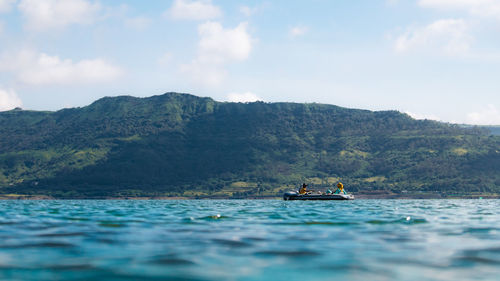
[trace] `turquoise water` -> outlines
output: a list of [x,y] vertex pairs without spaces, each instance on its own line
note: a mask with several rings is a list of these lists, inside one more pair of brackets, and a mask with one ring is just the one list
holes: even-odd
[[0,280],[296,280],[499,280],[500,274],[500,200],[369,200],[309,202],[270,200],[242,200],[114,201],[85,200],[81,201],[0,201]]

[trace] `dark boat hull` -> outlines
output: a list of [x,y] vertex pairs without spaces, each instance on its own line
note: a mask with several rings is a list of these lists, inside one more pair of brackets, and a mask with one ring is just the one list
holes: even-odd
[[301,195],[295,192],[288,192],[283,195],[283,199],[286,200],[353,200],[355,196],[348,194],[349,195],[341,194],[328,194],[330,195],[322,194],[307,194]]

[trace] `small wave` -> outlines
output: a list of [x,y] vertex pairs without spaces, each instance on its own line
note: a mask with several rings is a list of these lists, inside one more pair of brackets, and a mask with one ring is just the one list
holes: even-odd
[[121,242],[122,241],[118,241],[114,239],[102,238],[95,240],[96,241],[103,244],[116,245],[120,244]]
[[89,264],[72,264],[68,265],[56,265],[45,267],[52,270],[71,271],[77,271],[94,270],[95,268],[95,267]]
[[458,266],[469,265],[479,264],[492,265],[500,265],[500,247],[492,248],[476,249],[466,250],[459,256],[454,259],[454,263]]
[[266,251],[261,251],[254,253],[257,255],[270,256],[274,256],[295,257],[303,257],[308,256],[310,257],[314,256],[318,256],[322,255],[318,252],[306,250],[294,251],[287,251],[273,250],[270,250]]
[[206,216],[200,218],[196,218],[202,220],[209,220],[207,221],[215,220],[228,219],[231,217],[221,215],[219,214],[216,215]]
[[364,223],[371,224],[381,225],[388,224],[418,224],[425,223],[429,222],[425,219],[414,219],[410,217],[405,217],[407,218],[403,218],[395,220],[369,220]]
[[193,223],[197,220],[193,217],[188,217],[190,218],[186,218],[182,219],[182,222],[185,223]]
[[287,222],[271,223],[268,224],[272,225],[278,225],[297,226],[317,225],[332,226],[345,226],[356,225],[360,223],[354,222],[338,222],[318,221],[308,221],[306,222]]
[[116,217],[122,217],[126,216],[126,215],[119,211],[115,210],[109,210],[104,213],[106,213],[112,215]]
[[498,228],[484,227],[477,227],[475,228],[468,228],[464,229],[463,233],[490,233],[488,232],[499,230]]
[[466,256],[462,257],[459,257],[454,259],[455,262],[459,264],[457,265],[470,264],[481,264],[496,265],[500,265],[500,261],[488,258],[483,257],[471,256]]
[[99,221],[99,226],[114,228],[118,228],[125,227],[126,225],[122,223],[118,222],[106,221],[101,221],[100,223]]
[[89,221],[91,220],[87,218],[75,217],[63,217],[62,219],[70,221]]
[[170,257],[164,257],[162,258],[155,258],[152,262],[152,263],[164,265],[181,266],[195,265],[196,263],[192,261],[186,259]]
[[33,248],[71,248],[76,246],[74,245],[69,243],[57,242],[44,242],[42,243],[32,243],[28,244],[0,245],[0,248],[7,249],[14,249]]
[[500,247],[494,247],[492,248],[478,249],[472,250],[468,250],[464,252],[468,255],[473,255],[490,254],[499,255],[499,259],[500,257]]
[[248,247],[252,246],[251,244],[246,242],[237,240],[219,239],[213,239],[212,241],[218,244],[233,247],[239,248],[242,247]]
[[418,267],[422,267],[440,269],[444,269],[448,267],[448,264],[441,264],[433,262],[429,260],[419,260],[411,258],[405,257],[402,257],[398,258],[382,258],[378,260],[380,261],[387,264],[398,265],[409,265]]
[[355,222],[330,222],[314,221],[310,221],[312,222],[307,222],[304,224],[309,225],[325,225],[340,226],[355,225],[359,223]]
[[[344,273],[352,272],[370,274],[373,276],[381,276],[386,277],[382,280],[397,280],[392,272],[367,266],[351,264],[331,264],[329,265],[322,265],[317,267],[317,269],[322,270],[330,271],[333,273],[346,272]],[[366,280],[381,280],[379,278],[375,279],[364,279]],[[364,280],[362,279],[354,279],[357,280]]]
[[87,234],[83,232],[75,232],[73,233],[46,233],[37,235],[37,236],[42,237],[68,237],[79,236],[83,236]]
[[258,241],[256,242],[263,241],[268,241],[269,239],[258,237],[245,237],[242,239],[252,241]]
[[267,217],[270,219],[277,219],[275,220],[284,219],[286,218],[281,215],[277,214],[272,214]]

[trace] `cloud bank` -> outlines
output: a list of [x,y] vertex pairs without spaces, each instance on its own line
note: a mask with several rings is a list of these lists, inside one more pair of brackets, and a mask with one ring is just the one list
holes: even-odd
[[171,8],[164,13],[164,15],[172,19],[177,20],[205,20],[214,19],[220,17],[222,14],[221,10],[216,6],[212,4],[211,0],[192,1],[188,0],[175,0]]
[[198,26],[198,31],[199,37],[197,57],[190,63],[181,66],[181,71],[190,74],[194,81],[198,83],[210,86],[216,86],[220,84],[226,75],[225,66],[228,63],[242,61],[246,60],[250,55],[252,48],[252,39],[247,30],[247,22],[241,23],[234,28],[225,28],[218,22],[206,22]]
[[229,28],[224,28],[219,22],[208,22],[198,26],[198,32],[200,37],[199,46],[199,60],[206,62],[211,62],[220,63],[230,61],[239,61],[247,59],[251,51],[251,39],[249,34],[247,31],[247,23],[241,23],[233,29]]
[[422,7],[443,10],[451,10],[462,11],[467,13],[473,16],[485,18],[495,18],[500,20],[500,0],[421,0],[417,3]]
[[458,55],[466,53],[470,48],[472,37],[468,34],[469,26],[463,19],[441,19],[422,27],[410,28],[403,34],[396,39],[395,44],[395,50],[401,53],[411,51],[415,51],[438,50],[443,53],[449,55]]
[[251,92],[246,92],[244,93],[232,93],[228,94],[227,98],[229,102],[243,102],[241,103],[250,102],[263,101],[263,99]]
[[15,74],[18,80],[26,84],[37,85],[60,84],[69,84],[76,83],[80,84],[102,82],[113,80],[122,74],[122,70],[102,59],[88,59],[74,62],[70,59],[62,59],[57,56],[51,56],[44,53],[39,53],[24,50],[16,54],[4,54],[0,61],[0,71],[7,71]]
[[44,31],[52,29],[58,29],[73,24],[89,24],[95,21],[101,8],[99,4],[83,0],[21,0],[18,7],[26,22],[25,27],[30,30],[37,31]]
[[0,88],[0,111],[10,110],[21,106],[22,104],[21,100],[19,98],[15,92],[11,89],[6,90]]
[[12,6],[16,1],[17,0],[0,0],[0,13],[5,13],[10,11]]

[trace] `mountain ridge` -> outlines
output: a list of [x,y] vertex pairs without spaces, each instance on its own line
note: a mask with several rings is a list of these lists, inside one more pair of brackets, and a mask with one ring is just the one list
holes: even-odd
[[218,102],[210,98],[171,92],[166,94],[143,98],[128,96],[104,97],[87,106],[50,112],[26,111],[10,111],[0,113],[0,135],[7,136],[0,139],[0,193],[40,194],[63,198],[121,196],[211,196],[228,197],[273,196],[303,181],[327,185],[339,180],[345,181],[353,192],[385,192],[390,195],[405,192],[429,193],[445,195],[451,193],[470,194],[476,192],[497,194],[500,181],[495,164],[500,163],[498,150],[500,139],[477,127],[465,128],[456,125],[427,120],[415,120],[406,114],[395,111],[372,111],[313,103],[238,103]]

